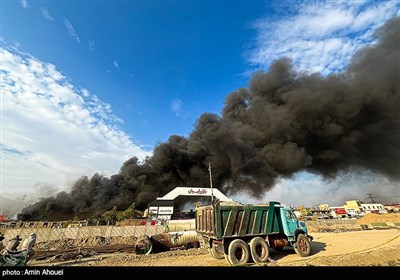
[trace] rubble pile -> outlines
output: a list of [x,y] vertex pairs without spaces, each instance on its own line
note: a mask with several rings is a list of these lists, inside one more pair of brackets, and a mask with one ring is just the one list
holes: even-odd
[[96,264],[89,264],[91,265],[110,266],[114,266],[118,263],[118,266],[135,266],[139,265],[148,266],[155,266],[161,261],[168,259],[172,260],[171,262],[171,266],[179,265],[173,262],[173,260],[180,257],[185,257],[198,256],[200,260],[205,255],[209,256],[209,254],[206,248],[192,248],[185,250],[177,250],[162,252],[155,254],[144,255],[128,254],[122,254],[114,255],[111,257],[106,257],[99,259]]
[[71,260],[79,260],[84,257],[93,256],[97,254],[95,251],[89,250],[82,250],[84,251],[76,252],[67,252],[60,254],[58,254],[53,257],[49,260],[50,263],[57,262],[61,262]]
[[53,240],[42,242],[37,243],[35,246],[35,250],[40,251],[59,250],[63,250],[79,248],[84,247],[98,247],[110,245],[131,245],[135,244],[137,238],[133,236],[121,237],[123,236],[113,236],[109,237],[99,236],[92,236],[94,237],[77,238],[79,239],[66,238],[57,240]]
[[223,201],[219,203],[221,204],[219,205],[224,206],[230,206],[245,205],[241,203],[236,201]]

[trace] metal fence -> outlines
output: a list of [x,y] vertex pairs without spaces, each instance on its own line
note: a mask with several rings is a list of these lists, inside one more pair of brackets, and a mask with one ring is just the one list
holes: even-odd
[[388,229],[395,228],[400,229],[400,223],[388,222],[374,222],[362,224],[358,224],[356,220],[321,220],[317,221],[305,221],[308,228],[309,232],[319,232],[342,231],[352,231],[359,230],[380,229]]
[[13,228],[5,230],[3,244],[7,244],[9,240],[17,235],[23,240],[28,237],[32,233],[36,233],[36,242],[39,242],[55,240],[71,238],[72,239],[88,238],[89,237],[100,236],[104,237],[119,236],[125,237],[130,236],[139,237],[145,235],[152,235],[165,232],[165,227],[156,225],[150,226],[144,226],[85,226],[70,228]]

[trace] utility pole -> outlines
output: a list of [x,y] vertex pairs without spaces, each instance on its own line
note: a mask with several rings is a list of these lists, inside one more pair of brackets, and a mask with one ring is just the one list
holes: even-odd
[[211,205],[213,201],[213,192],[212,177],[211,164],[209,161],[209,170],[208,168],[209,172],[210,181],[211,195]]

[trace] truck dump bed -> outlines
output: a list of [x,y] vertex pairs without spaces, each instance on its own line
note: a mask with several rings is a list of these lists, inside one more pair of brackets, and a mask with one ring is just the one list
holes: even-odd
[[[223,238],[236,237],[241,237],[265,235],[273,233],[279,233],[283,231],[280,217],[279,204],[278,202],[272,202],[268,205],[229,205],[225,205],[224,202],[218,203],[214,206],[207,206],[196,208],[196,229],[199,234],[215,239],[220,240]],[[272,208],[272,212],[268,210]]]

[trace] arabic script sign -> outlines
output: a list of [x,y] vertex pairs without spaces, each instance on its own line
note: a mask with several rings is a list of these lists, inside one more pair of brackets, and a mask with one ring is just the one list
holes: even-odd
[[193,190],[195,189],[190,189],[189,191],[188,189],[188,194],[191,195],[207,195],[207,190],[205,189],[201,189]]

